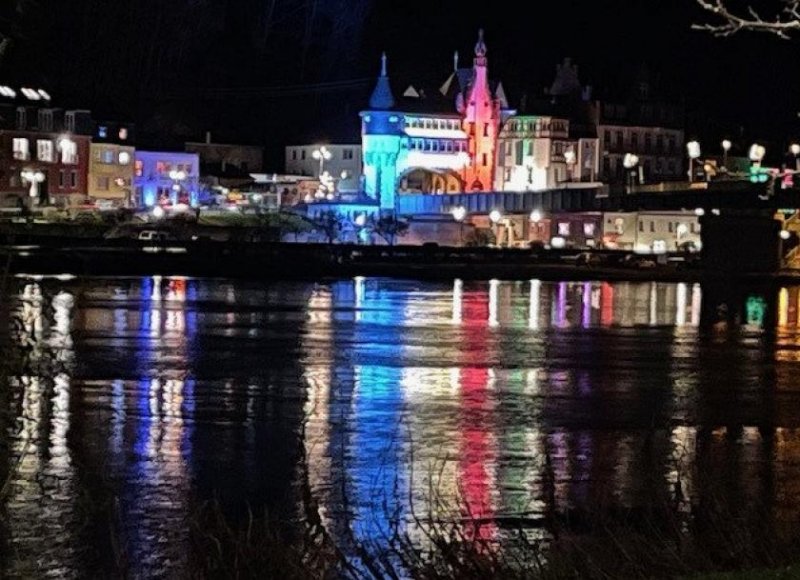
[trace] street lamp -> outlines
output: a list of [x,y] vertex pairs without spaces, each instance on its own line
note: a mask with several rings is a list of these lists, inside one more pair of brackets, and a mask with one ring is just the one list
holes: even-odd
[[574,149],[571,147],[564,152],[565,161],[567,165],[568,175],[568,181],[574,181],[574,169],[577,159]]
[[694,161],[701,156],[701,152],[700,143],[694,140],[687,143],[687,152],[689,159],[689,169],[688,174],[690,183],[694,181]]
[[627,171],[626,172],[628,180],[628,185],[631,190],[635,184],[636,175],[636,171],[635,169],[639,162],[639,159],[637,155],[628,153],[623,157],[623,165]]
[[795,170],[800,172],[800,144],[796,143],[790,144],[790,152],[793,156],[795,161]]
[[724,139],[721,144],[723,151],[723,167],[727,173],[728,163],[728,158],[729,152],[732,147],[732,143],[729,139]]
[[321,146],[312,152],[312,157],[319,161],[319,172],[318,177],[321,177],[323,175],[324,165],[325,161],[330,160],[332,156],[332,153],[325,146]]
[[32,205],[37,205],[39,201],[39,184],[45,181],[45,177],[44,173],[40,171],[25,170],[20,173],[23,180],[28,182],[30,186],[29,190],[29,194],[32,199]]
[[530,215],[530,221],[534,223],[538,223],[542,220],[542,215],[540,211],[538,210],[533,210]]
[[465,219],[467,214],[467,209],[463,206],[460,205],[453,208],[452,207],[451,214],[455,221],[459,222],[459,234],[460,242],[463,246],[463,223]]
[[179,195],[182,189],[182,183],[187,177],[187,173],[183,170],[176,170],[174,169],[169,171],[169,176],[173,183],[172,189],[174,193],[173,205],[177,205]]
[[503,216],[499,210],[495,209],[490,212],[489,217],[490,220],[495,227],[495,242],[499,247],[499,228],[497,227]]

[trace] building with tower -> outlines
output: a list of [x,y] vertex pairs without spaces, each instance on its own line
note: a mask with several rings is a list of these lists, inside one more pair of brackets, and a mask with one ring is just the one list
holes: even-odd
[[406,192],[441,194],[471,191],[490,191],[494,188],[497,154],[497,141],[503,121],[515,112],[510,110],[501,83],[491,83],[488,72],[487,47],[481,30],[474,51],[473,68],[459,69],[457,54],[454,60],[454,69],[447,81],[437,90],[429,91],[413,86],[408,87],[400,99],[396,99],[389,82],[386,54],[382,56],[381,73],[369,102],[369,109],[361,113],[364,192],[379,201],[382,209],[395,209],[395,195]]

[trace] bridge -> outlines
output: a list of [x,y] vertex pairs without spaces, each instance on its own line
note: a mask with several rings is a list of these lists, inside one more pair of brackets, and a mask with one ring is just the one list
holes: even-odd
[[669,183],[614,190],[606,186],[572,187],[539,191],[513,192],[483,192],[435,195],[429,194],[397,194],[397,214],[404,215],[435,214],[448,213],[456,206],[462,206],[470,214],[487,214],[495,209],[507,214],[526,213],[536,210],[544,213],[626,211],[672,211],[702,208],[706,210],[773,211],[781,209],[800,209],[800,188],[781,189],[778,185],[771,194],[767,184],[744,181],[720,181],[693,183]]
[[[605,186],[576,187],[530,192],[488,192],[440,195],[420,194],[400,194],[396,197],[398,215],[447,214],[460,205],[470,214],[485,215],[496,209],[506,215],[531,213],[535,209],[544,215],[568,212],[614,212],[704,210],[700,218],[704,262],[712,268],[734,272],[773,272],[781,268],[787,253],[797,247],[800,222],[796,214],[800,206],[800,188],[794,187],[783,189],[776,180],[767,183],[728,180],[713,182],[659,184],[614,190]],[[789,221],[780,221],[774,218],[780,209],[795,214]],[[792,230],[795,234],[787,236],[783,229]]]

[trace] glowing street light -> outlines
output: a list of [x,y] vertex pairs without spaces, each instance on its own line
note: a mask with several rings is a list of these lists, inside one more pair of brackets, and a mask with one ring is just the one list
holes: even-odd
[[723,151],[723,167],[727,172],[728,162],[728,158],[729,152],[732,147],[732,143],[729,139],[724,139],[721,144]]
[[156,205],[152,210],[152,216],[157,219],[159,219],[163,218],[165,214],[164,209],[160,206]]
[[542,219],[542,215],[540,211],[538,210],[533,210],[530,215],[530,221],[534,223],[539,223]]
[[312,152],[312,158],[313,158],[319,161],[319,172],[318,177],[321,177],[323,175],[324,165],[325,161],[332,159],[332,153],[325,146],[321,146]]
[[20,173],[23,180],[29,183],[29,194],[32,199],[33,206],[38,203],[39,191],[39,184],[45,182],[45,175],[42,171],[25,170]]
[[687,152],[689,159],[689,170],[688,174],[689,178],[689,182],[694,182],[694,161],[701,156],[701,152],[700,143],[695,140],[686,143]]
[[790,152],[793,156],[795,161],[795,170],[800,172],[800,144],[796,143],[792,143],[789,148]]
[[452,208],[451,213],[455,221],[459,222],[459,236],[460,242],[463,246],[463,223],[465,219],[467,214],[467,209],[463,206],[460,205]]
[[636,172],[636,168],[639,163],[639,159],[637,155],[630,153],[626,153],[623,159],[623,165],[627,171],[628,181],[629,188],[633,188],[635,184]]

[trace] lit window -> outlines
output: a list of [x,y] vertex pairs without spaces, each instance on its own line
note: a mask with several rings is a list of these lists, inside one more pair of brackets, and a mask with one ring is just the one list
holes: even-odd
[[107,136],[108,130],[106,126],[99,126],[98,129],[98,137],[101,138],[107,138]]
[[13,138],[13,158],[16,160],[29,160],[30,156],[29,145],[28,139],[22,138]]
[[101,157],[101,161],[106,164],[114,164],[114,151],[110,149],[106,149],[102,151]]
[[118,132],[119,139],[123,141],[127,140],[128,136],[128,129],[123,127],[119,129],[119,134]]
[[595,230],[595,223],[591,222],[584,222],[583,226],[584,234],[589,237],[594,236]]
[[123,152],[120,152],[118,157],[118,161],[120,165],[128,165],[130,162],[131,158],[130,154],[126,151],[121,151]]
[[59,142],[59,146],[61,153],[61,160],[63,164],[78,164],[77,143],[68,138],[64,138]]
[[135,176],[140,178],[143,174],[143,164],[142,160],[136,160],[134,166],[135,164]]
[[37,157],[39,161],[48,162],[54,162],[54,153],[53,142],[49,140],[37,140]]
[[157,161],[156,166],[156,172],[161,175],[168,174],[172,168],[172,164],[162,161]]
[[570,223],[568,222],[559,222],[558,225],[558,232],[559,236],[569,236],[570,234]]

